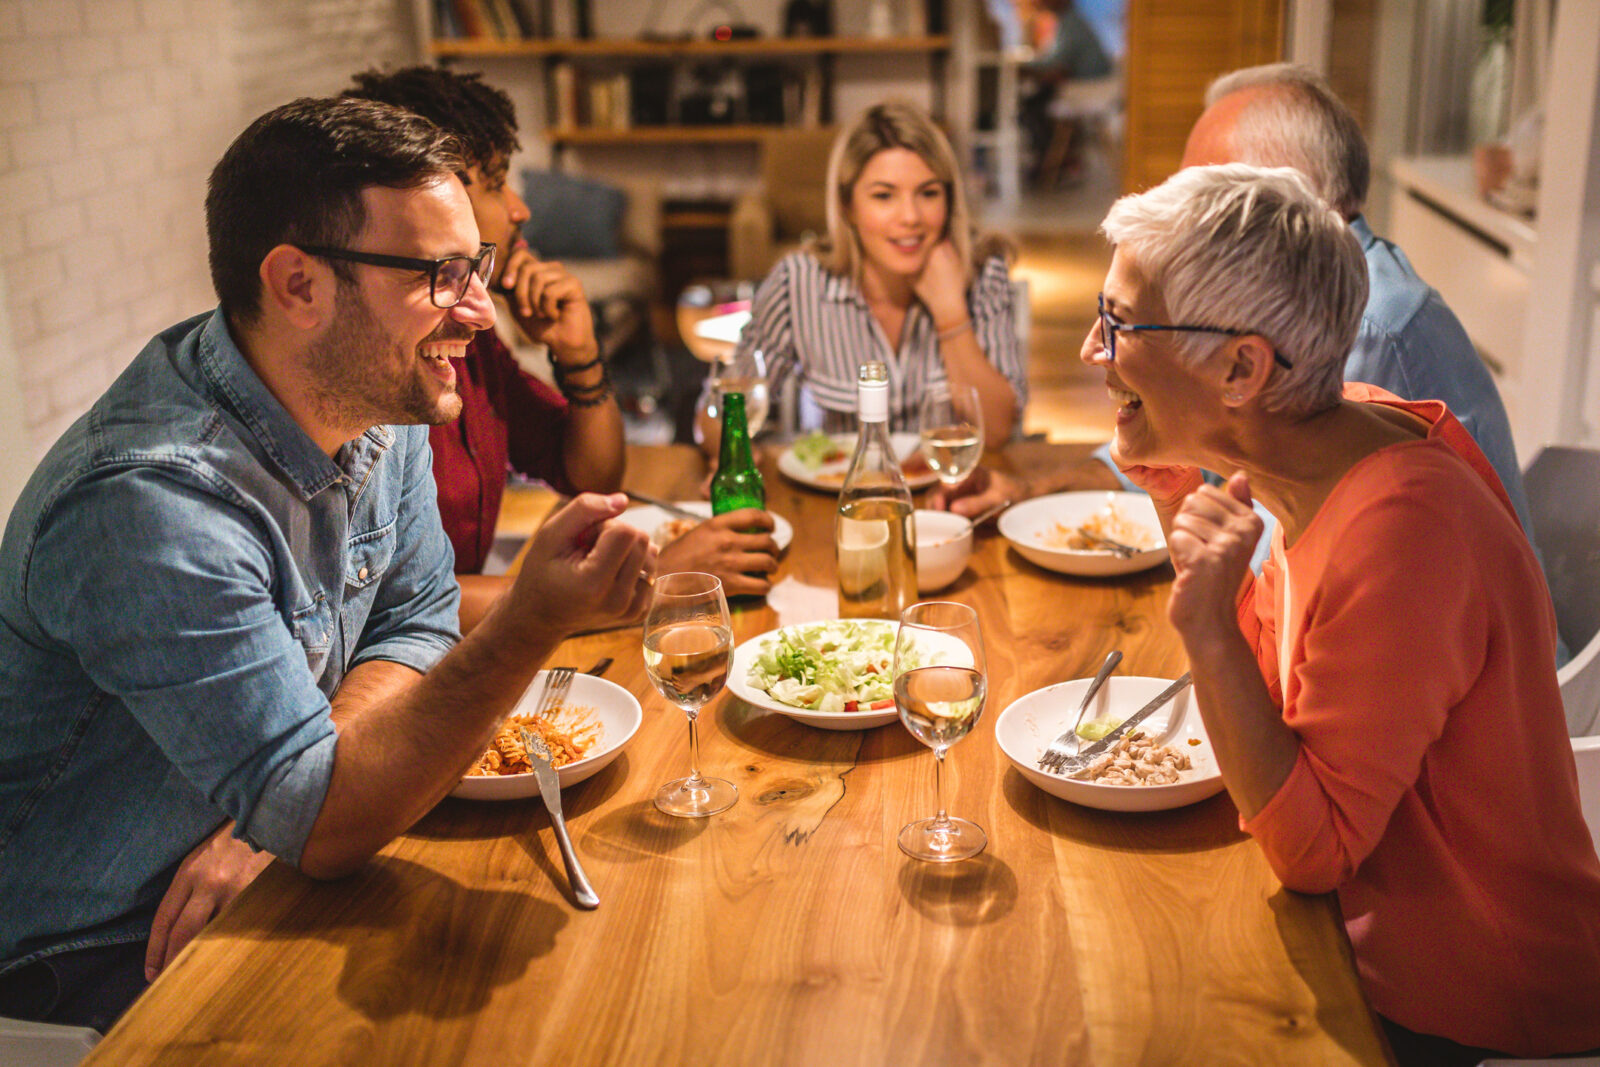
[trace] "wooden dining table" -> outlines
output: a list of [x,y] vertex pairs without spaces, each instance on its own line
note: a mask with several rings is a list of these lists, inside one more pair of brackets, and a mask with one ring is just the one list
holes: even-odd
[[[1039,687],[1090,674],[1113,646],[1125,652],[1122,673],[1176,678],[1187,663],[1165,615],[1171,566],[1116,578],[1072,578],[1027,563],[990,527],[980,532],[966,573],[942,595],[977,609],[989,657],[989,706],[972,733],[949,751],[944,786],[948,810],[982,825],[990,843],[979,857],[948,865],[915,861],[895,846],[900,826],[934,810],[934,755],[897,723],[861,731],[820,731],[722,693],[701,714],[700,767],[738,785],[738,804],[710,819],[669,818],[651,805],[657,786],[688,771],[686,718],[649,685],[637,626],[569,638],[549,662],[583,668],[609,655],[608,677],[639,698],[644,724],[611,765],[563,793],[567,823],[601,904],[594,912],[576,908],[542,801],[445,801],[350,878],[320,883],[276,862],[187,948],[96,1047],[89,1064],[1015,1064],[1386,1064],[1389,1056],[1358,982],[1336,899],[1287,891],[1274,876],[1225,792],[1178,810],[1133,814],[1087,809],[1043,793],[1015,770],[996,743],[993,722],[1009,703]],[[795,527],[776,577],[823,599],[833,587],[833,497],[780,476],[764,457],[768,506]],[[628,487],[677,500],[696,497],[706,468],[692,447],[630,447]],[[991,461],[1024,475],[1056,471],[1084,488],[1108,483],[1085,446],[1018,442]],[[736,641],[777,627],[776,595],[732,606]],[[553,502],[546,491],[510,495],[502,524],[531,527]]]

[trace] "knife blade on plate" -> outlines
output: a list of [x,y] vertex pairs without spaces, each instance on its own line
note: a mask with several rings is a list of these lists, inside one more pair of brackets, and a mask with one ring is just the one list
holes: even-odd
[[675,517],[691,520],[697,523],[705,521],[706,515],[696,513],[671,502],[629,490],[624,492],[628,498],[638,503],[654,506]]
[[[1188,671],[1181,676],[1143,707],[1126,719],[1103,738],[1078,753],[1067,765],[1074,771],[1084,766],[1111,747],[1130,730],[1141,723],[1153,713],[1166,705],[1191,683],[1191,676]],[[1068,772],[1065,766],[1062,772]]]
[[563,818],[559,778],[550,758],[548,748],[542,738],[525,727],[520,727],[520,734],[552,823],[576,903],[587,909],[597,908],[600,902],[578,860]]

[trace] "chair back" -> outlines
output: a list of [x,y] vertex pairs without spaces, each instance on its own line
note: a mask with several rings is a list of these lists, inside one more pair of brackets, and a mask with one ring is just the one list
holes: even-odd
[[1600,712],[1600,450],[1561,446],[1543,448],[1523,474],[1535,540],[1541,554],[1561,636],[1574,655],[1558,673],[1570,734],[1578,738],[1594,733]]
[[102,1036],[92,1028],[0,1018],[0,1063],[12,1067],[73,1067],[85,1058]]

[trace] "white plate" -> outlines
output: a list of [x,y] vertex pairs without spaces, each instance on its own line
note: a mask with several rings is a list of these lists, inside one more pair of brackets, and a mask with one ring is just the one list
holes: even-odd
[[[655,505],[637,505],[627,509],[620,517],[622,521],[652,535],[660,525],[676,518]],[[774,512],[768,511],[774,521],[773,536],[780,552],[786,550],[793,538],[793,526],[783,517]],[[711,517],[711,505],[709,501],[675,501],[677,506],[707,518]]]
[[[836,492],[841,488],[857,439],[855,434],[832,434],[832,439],[844,457],[823,464],[813,469],[808,467],[795,456],[792,443],[778,456],[777,469],[787,477],[803,485],[820,490]],[[920,450],[920,437],[914,433],[894,433],[890,435],[891,445],[902,462]],[[922,461],[916,473],[906,475],[907,486],[913,490],[921,490],[937,481],[937,475]]]
[[[579,673],[575,677],[565,702],[569,706],[590,707],[603,726],[603,732],[596,748],[585,758],[556,768],[560,786],[565,788],[587,779],[613,761],[635,734],[642,722],[642,709],[637,699],[624,688],[600,678]],[[540,795],[536,774],[527,773],[495,776],[465,776],[452,791],[452,796],[478,800],[508,800]],[[540,671],[513,710],[512,714],[532,714],[543,691],[546,671]]]
[[[747,680],[751,664],[767,643],[785,631],[837,620],[821,620],[773,630],[743,642],[735,650],[726,687],[742,700],[754,706],[780,713],[805,724],[828,730],[863,730],[893,723],[899,718],[896,707],[866,712],[824,712],[799,708],[779,702],[767,692],[752,685]],[[954,639],[949,639],[941,662],[971,664],[971,655],[966,645]],[[857,626],[886,628],[892,633],[897,626],[894,621],[874,619],[853,620]]]
[[[998,530],[1019,553],[1039,566],[1062,573],[1085,576],[1103,576],[1133,573],[1161,564],[1169,558],[1157,513],[1149,497],[1140,493],[1124,492],[1084,491],[1053,494],[1032,499],[1007,509],[999,519]],[[1057,525],[1072,528],[1080,525],[1105,507],[1108,497],[1114,500],[1117,509],[1127,520],[1145,527],[1153,540],[1154,547],[1123,559],[1108,551],[1081,551],[1052,547],[1049,543],[1057,533]]]
[[[1037,761],[1053,739],[1072,727],[1078,705],[1091,680],[1078,679],[1039,689],[1018,699],[1002,712],[994,727],[998,744],[1013,764],[1029,781],[1055,796],[1086,806],[1115,811],[1152,811],[1180,807],[1208,798],[1224,787],[1200,713],[1193,703],[1193,687],[1185,689],[1165,708],[1145,720],[1144,727],[1162,742],[1189,756],[1193,766],[1180,774],[1180,781],[1170,785],[1134,786],[1108,785],[1065,778],[1039,770]],[[1108,715],[1124,718],[1131,715],[1171,683],[1166,679],[1114,675],[1107,680],[1086,715],[1086,721]],[[1176,715],[1177,726],[1171,737],[1160,737]]]

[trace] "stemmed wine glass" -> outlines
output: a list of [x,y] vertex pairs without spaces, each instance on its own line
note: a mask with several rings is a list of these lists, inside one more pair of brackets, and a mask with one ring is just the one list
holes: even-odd
[[968,734],[981,716],[986,699],[986,669],[983,643],[976,611],[963,603],[939,601],[913,604],[902,612],[896,639],[894,697],[901,720],[913,736],[933,749],[936,757],[936,815],[909,823],[898,833],[898,846],[908,855],[925,861],[946,862],[974,857],[986,847],[987,837],[981,827],[967,820],[949,817],[945,811],[942,787],[942,767],[948,747]]
[[[752,440],[759,434],[765,423],[770,405],[766,363],[762,351],[756,350],[749,354],[748,363],[740,368],[733,363],[711,363],[695,409],[702,413],[714,424],[721,423],[721,398],[725,393],[738,392],[745,396],[747,426]],[[699,428],[698,422],[695,429],[698,436]]]
[[919,408],[919,422],[922,450],[929,466],[947,487],[957,486],[975,469],[983,453],[983,425],[978,393],[975,387],[954,385],[947,380],[934,383],[924,395]]
[[699,751],[696,727],[699,710],[724,688],[730,665],[733,645],[731,620],[721,581],[713,575],[697,572],[678,572],[657,577],[644,624],[643,653],[647,673],[664,698],[686,711],[689,726],[691,771],[688,777],[665,783],[653,797],[656,807],[669,815],[698,818],[724,811],[738,801],[737,787],[724,779],[703,777],[698,770]]

